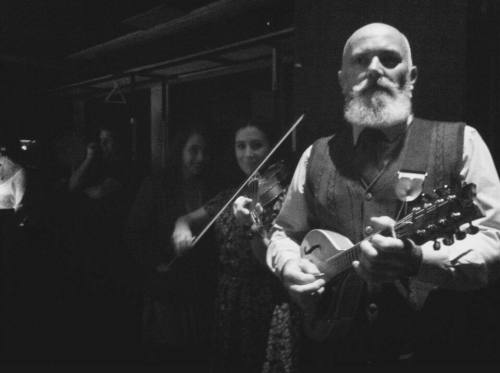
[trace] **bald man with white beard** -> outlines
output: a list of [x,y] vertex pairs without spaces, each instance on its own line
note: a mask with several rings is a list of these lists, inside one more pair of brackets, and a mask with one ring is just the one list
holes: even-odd
[[[328,371],[337,364],[347,362],[368,363],[425,360],[419,353],[425,328],[419,317],[425,310],[429,294],[438,297],[445,291],[465,291],[484,288],[498,277],[500,260],[500,182],[489,150],[477,131],[466,123],[431,122],[414,116],[412,108],[412,94],[417,77],[417,68],[413,64],[409,41],[400,31],[387,24],[373,23],[360,28],[351,35],[345,44],[338,78],[345,100],[344,113],[345,125],[335,135],[318,140],[304,152],[298,164],[280,213],[275,222],[267,255],[267,265],[280,278],[294,301],[303,305],[323,294],[329,285],[317,265],[301,255],[300,246],[305,234],[314,229],[322,229],[340,233],[354,243],[359,242],[359,254],[352,262],[351,273],[360,281],[363,291],[346,335],[329,337],[323,342],[308,341],[310,361],[316,361],[314,368]],[[448,246],[442,244],[438,251],[432,240],[418,245],[412,240],[398,238],[395,233],[395,223],[409,206],[400,187],[399,171],[409,156],[426,165],[423,187],[425,193],[443,185],[475,184],[477,192],[474,201],[484,216],[474,221],[480,231]],[[394,285],[396,280],[407,279],[408,300]],[[379,297],[374,303],[369,295],[368,289],[377,288]],[[422,142],[422,151],[416,151],[408,144]],[[368,312],[375,304],[376,314]],[[416,289],[426,289],[431,292],[420,292]]]

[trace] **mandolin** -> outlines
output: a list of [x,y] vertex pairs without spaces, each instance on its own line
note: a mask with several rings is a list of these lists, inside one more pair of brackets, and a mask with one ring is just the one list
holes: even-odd
[[[366,287],[364,281],[352,270],[352,261],[358,260],[360,252],[360,243],[354,244],[346,237],[333,231],[315,229],[308,232],[301,243],[301,255],[315,264],[326,280],[325,290],[322,294],[311,297],[311,301],[301,305],[304,312],[304,329],[307,336],[316,341],[322,341],[329,337],[340,338],[349,328]],[[441,244],[438,239],[445,245],[452,245],[455,239],[459,240],[464,239],[467,234],[475,234],[479,229],[470,222],[484,216],[473,202],[475,195],[475,184],[464,184],[455,191],[447,186],[434,190],[434,196],[426,195],[421,195],[409,214],[395,223],[395,229],[396,237],[402,239],[409,238],[419,245],[434,239],[434,249],[438,250]],[[399,281],[397,281],[396,288],[403,289]]]

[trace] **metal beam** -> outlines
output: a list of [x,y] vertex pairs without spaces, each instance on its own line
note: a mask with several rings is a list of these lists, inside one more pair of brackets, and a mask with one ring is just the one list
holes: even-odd
[[126,76],[128,76],[133,73],[139,75],[150,74],[157,70],[193,61],[199,59],[210,59],[211,56],[216,56],[219,54],[257,44],[266,41],[287,37],[293,34],[295,29],[292,27],[275,32],[248,39],[212,49],[188,55],[157,63],[129,69],[119,73],[105,75],[101,77],[90,79],[80,82],[66,85],[50,90],[49,93],[57,93],[83,86],[103,83]]
[[157,25],[148,29],[130,33],[98,45],[86,49],[68,56],[69,59],[91,59],[103,54],[115,53],[118,50],[144,44],[144,43],[170,35],[177,32],[182,31],[194,26],[198,26],[204,23],[214,22],[226,17],[234,16],[265,4],[269,4],[272,0],[219,0],[208,5],[194,10],[188,14],[175,19],[169,22]]

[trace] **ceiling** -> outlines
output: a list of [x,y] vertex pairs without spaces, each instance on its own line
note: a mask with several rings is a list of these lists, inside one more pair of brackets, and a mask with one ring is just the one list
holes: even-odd
[[0,16],[1,34],[0,53],[4,56],[28,60],[34,63],[47,62],[54,62],[70,54],[136,30],[148,27],[188,13],[198,7],[208,4],[211,0],[149,0],[131,1],[109,0],[102,1],[94,0],[51,0],[43,1],[21,0],[1,0],[0,5]]
[[269,64],[276,47],[281,51],[290,51],[293,28],[293,2],[288,0],[152,0],[127,1],[111,0],[102,1],[90,0],[52,0],[40,1],[18,0],[1,0],[0,5],[0,62],[3,67],[2,83],[17,87],[28,85],[39,92],[46,91],[68,94],[104,94],[114,87],[135,86],[161,80],[177,81],[181,79],[191,79],[202,74],[216,74],[225,69],[245,69],[251,64]]

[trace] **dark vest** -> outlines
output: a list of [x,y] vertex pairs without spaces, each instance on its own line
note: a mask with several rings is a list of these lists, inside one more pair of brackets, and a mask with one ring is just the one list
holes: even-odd
[[[397,217],[401,204],[396,195],[395,188],[398,178],[397,171],[408,164],[408,157],[425,157],[427,175],[423,187],[424,193],[432,194],[433,189],[446,184],[452,186],[459,182],[459,175],[462,165],[464,123],[435,122],[419,119],[415,119],[391,150],[390,161],[376,180],[369,188],[361,180],[360,172],[353,159],[354,151],[351,128],[345,128],[335,135],[317,140],[313,145],[307,171],[306,186],[308,190],[305,194],[310,208],[310,227],[335,231],[347,237],[354,243],[361,241],[366,235],[363,230],[369,223],[370,217],[386,215],[396,220],[403,217]],[[372,358],[379,359],[393,359],[407,349],[414,349],[414,321],[415,313],[391,285],[385,285],[379,297],[380,315],[376,322],[370,324],[363,309],[359,310],[355,326],[348,341],[343,341],[343,346],[336,346],[337,358],[368,360]],[[421,151],[406,155],[407,150],[414,147],[409,143],[415,140],[422,143]]]
[[395,219],[401,202],[397,199],[394,188],[397,182],[397,171],[401,169],[404,156],[411,136],[422,140],[422,151],[411,156],[427,158],[427,175],[423,187],[425,193],[432,194],[433,189],[445,184],[454,185],[458,182],[462,161],[464,123],[434,122],[415,118],[412,123],[394,151],[391,160],[378,180],[367,190],[360,180],[359,173],[353,162],[354,147],[350,128],[343,130],[336,135],[320,139],[315,142],[310,156],[306,188],[311,192],[307,194],[312,213],[310,227],[333,230],[346,236],[355,243],[364,238],[364,227],[369,225],[369,217],[385,215]]

